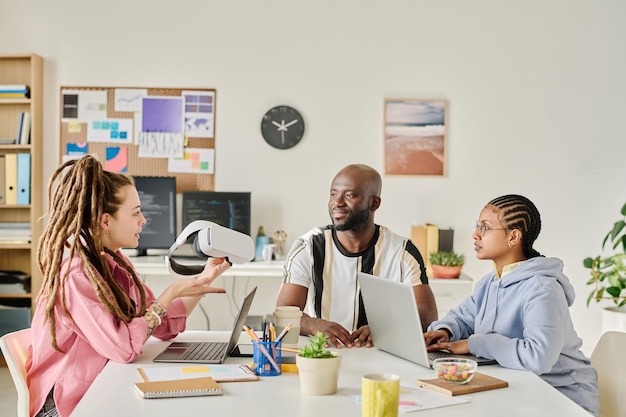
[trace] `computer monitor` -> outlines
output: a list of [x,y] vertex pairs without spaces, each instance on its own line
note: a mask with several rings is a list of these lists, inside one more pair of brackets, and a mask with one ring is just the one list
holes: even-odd
[[183,228],[191,222],[197,220],[205,220],[213,222],[225,227],[250,235],[251,233],[251,192],[227,192],[205,191],[186,191],[182,193],[182,226]]
[[138,192],[141,204],[141,210],[147,222],[143,227],[139,240],[139,244],[137,248],[137,256],[146,256],[149,249],[168,249],[176,239],[177,235],[176,222],[176,181],[175,177],[167,177],[133,176],[135,186]]

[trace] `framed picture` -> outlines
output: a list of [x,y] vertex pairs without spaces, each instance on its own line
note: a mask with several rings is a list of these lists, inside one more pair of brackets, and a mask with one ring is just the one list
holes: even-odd
[[418,175],[443,176],[445,172],[445,154],[447,115],[447,100],[401,99],[385,99],[385,106],[384,138],[385,144],[385,174],[390,175]]

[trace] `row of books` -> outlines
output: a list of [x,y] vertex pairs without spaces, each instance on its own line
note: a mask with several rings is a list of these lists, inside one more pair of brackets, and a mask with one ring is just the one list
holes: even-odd
[[30,143],[31,118],[30,112],[21,112],[20,114],[18,126],[18,131],[16,139],[16,143],[19,144],[25,145]]
[[16,144],[25,145],[30,144],[31,120],[31,116],[30,112],[21,112],[18,118],[17,134],[16,138],[0,138],[0,144]]
[[31,157],[30,153],[8,153],[0,156],[0,205],[29,205],[31,194]]
[[29,243],[31,240],[31,227],[30,223],[26,222],[0,222],[0,243],[6,244],[10,243],[14,244]]
[[27,85],[19,84],[0,84],[0,98],[30,98],[30,90]]

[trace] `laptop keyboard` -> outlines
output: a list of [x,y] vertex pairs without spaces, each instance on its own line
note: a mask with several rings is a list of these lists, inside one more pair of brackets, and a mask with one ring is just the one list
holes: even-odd
[[198,361],[219,359],[224,356],[228,343],[210,342],[205,343],[197,343],[191,346],[181,355],[179,359],[184,360]]
[[442,358],[447,358],[452,356],[451,352],[445,351],[430,351],[432,352],[428,352],[428,357],[430,361],[431,361]]

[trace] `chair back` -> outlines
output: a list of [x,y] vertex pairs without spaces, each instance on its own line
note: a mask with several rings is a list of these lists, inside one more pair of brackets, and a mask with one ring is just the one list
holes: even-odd
[[598,386],[600,394],[600,417],[626,417],[626,397],[624,389],[626,385],[626,362],[624,359],[624,352],[626,352],[626,332],[608,331],[603,333],[593,351],[590,359],[592,364],[598,373]]
[[29,417],[29,404],[30,400],[28,388],[26,381],[26,372],[25,365],[28,353],[28,348],[32,343],[31,328],[20,330],[5,334],[0,339],[0,347],[6,362],[17,391],[17,417]]

